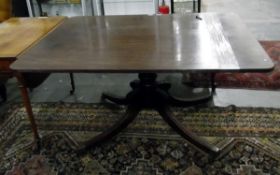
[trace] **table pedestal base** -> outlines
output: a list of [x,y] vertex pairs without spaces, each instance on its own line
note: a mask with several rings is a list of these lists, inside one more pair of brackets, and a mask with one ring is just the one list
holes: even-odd
[[212,94],[208,96],[201,99],[193,100],[189,101],[172,97],[168,92],[171,86],[170,84],[166,83],[158,83],[156,80],[157,75],[154,73],[139,73],[139,80],[131,82],[130,84],[132,91],[128,93],[125,98],[116,97],[111,95],[105,94],[102,96],[104,100],[108,100],[117,104],[122,105],[127,105],[127,109],[122,119],[121,119],[109,129],[103,132],[92,139],[85,143],[85,146],[79,149],[81,153],[90,147],[95,146],[111,138],[116,135],[128,126],[136,117],[140,111],[145,108],[151,108],[157,110],[161,116],[175,131],[192,144],[203,151],[211,156],[216,155],[220,150],[216,147],[212,146],[203,140],[198,137],[193,133],[183,126],[177,119],[173,117],[168,105],[185,106],[190,106],[205,103],[211,99],[212,99]]

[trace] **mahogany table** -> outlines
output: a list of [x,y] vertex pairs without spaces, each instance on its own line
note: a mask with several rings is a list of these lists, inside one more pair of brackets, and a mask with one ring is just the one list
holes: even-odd
[[24,80],[20,74],[27,72],[81,72],[104,73],[139,73],[139,80],[131,83],[132,91],[124,98],[119,98],[103,94],[104,99],[128,106],[123,118],[114,125],[87,142],[83,148],[98,144],[112,137],[125,128],[137,115],[142,108],[152,108],[157,110],[166,122],[183,137],[200,149],[213,156],[220,150],[200,139],[187,128],[183,127],[172,115],[168,105],[184,105],[188,106],[206,102],[212,96],[192,101],[186,101],[172,97],[168,94],[169,84],[161,84],[156,81],[156,73],[212,72],[233,71],[245,72],[256,71],[268,71],[273,68],[273,64],[265,52],[236,15],[231,14],[202,13],[198,14],[162,16],[127,16],[75,17],[68,20],[47,36],[36,45],[20,56],[18,60],[12,65],[12,69],[18,72],[17,77],[22,86],[22,94],[25,100],[25,106],[32,124],[35,139],[39,140],[36,123],[35,123],[27,92],[24,87]]

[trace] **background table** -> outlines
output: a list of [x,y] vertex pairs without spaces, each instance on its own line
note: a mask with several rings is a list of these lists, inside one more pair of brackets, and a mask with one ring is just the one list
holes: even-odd
[[[157,109],[166,122],[182,136],[206,152],[214,153],[218,150],[203,142],[181,125],[172,115],[168,108],[169,102],[176,103],[181,101],[173,98],[168,94],[169,85],[156,83],[156,73],[163,72],[169,73],[180,72],[190,72],[253,71],[267,71],[273,69],[273,63],[259,44],[249,32],[236,15],[229,14],[202,13],[204,14],[191,14],[183,16],[118,16],[96,17],[75,17],[68,20],[31,49],[21,55],[19,59],[11,67],[18,72],[18,79],[23,85],[22,91],[29,117],[34,121],[28,97],[24,90],[24,81],[20,73],[27,72],[64,72],[123,73],[130,72],[139,73],[140,81],[131,83],[132,90],[126,98],[119,99],[105,96],[105,98],[115,102],[123,103],[128,105],[128,109],[123,119],[106,131],[89,142],[90,144],[100,142],[113,136],[127,126],[137,115],[141,108],[149,107]],[[187,106],[210,100],[210,98],[196,100],[192,102],[186,101]],[[35,122],[33,128],[35,139],[39,139]]]
[[[0,24],[0,60],[15,60],[19,54],[20,54],[39,40],[53,29],[65,19],[65,17],[49,17],[47,18],[11,18]],[[9,69],[9,65],[4,68]]]
[[[14,72],[9,68],[10,64],[16,60],[20,54],[37,42],[45,36],[62,22],[66,18],[62,17],[51,17],[47,18],[11,18],[7,20],[0,24],[0,75],[1,79],[5,79],[12,76]],[[3,95],[5,99],[6,97],[5,91]]]

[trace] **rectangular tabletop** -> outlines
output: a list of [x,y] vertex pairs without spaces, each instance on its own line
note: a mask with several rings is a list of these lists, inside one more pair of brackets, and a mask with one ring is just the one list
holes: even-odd
[[65,17],[49,17],[47,18],[11,18],[1,23],[0,24],[0,61],[4,59],[14,59],[21,53],[31,46],[34,43],[40,39],[65,19]]
[[113,16],[91,17],[75,17],[66,21],[50,34],[26,52],[22,54],[19,58],[12,66],[13,69],[23,72],[177,72],[200,71],[265,71],[273,68],[273,63],[259,44],[236,15],[232,14],[200,13],[202,14],[197,14],[161,16]]

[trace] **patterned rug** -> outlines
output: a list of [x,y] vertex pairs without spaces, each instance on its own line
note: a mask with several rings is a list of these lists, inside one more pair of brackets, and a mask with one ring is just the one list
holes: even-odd
[[[215,77],[215,82],[217,87],[234,88],[242,88],[257,89],[280,90],[280,41],[260,41],[261,45],[270,57],[275,65],[275,67],[273,71],[266,73],[217,73]],[[211,76],[207,74],[203,73],[197,74],[199,73],[194,73],[190,74],[186,74],[183,81],[184,83],[193,85],[194,86],[209,86]]]
[[237,108],[233,106],[223,108],[219,107],[172,108],[175,117],[186,126],[213,145],[223,149],[216,160],[210,161],[205,153],[199,150],[173,132],[154,110],[144,110],[124,132],[98,147],[92,148],[83,155],[77,155],[75,149],[85,141],[101,131],[107,128],[120,118],[125,111],[124,107],[110,107],[102,105],[90,104],[48,103],[33,104],[33,110],[39,126],[40,134],[42,138],[42,150],[36,154],[31,151],[32,135],[24,108],[20,104],[11,105],[0,127],[0,174],[15,175],[50,175],[65,174],[70,175],[83,174],[98,174],[105,175],[110,174],[133,175],[163,175],[176,174],[185,175],[218,174],[249,175],[280,174],[280,109],[260,108]]

